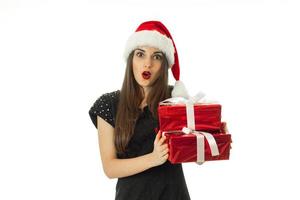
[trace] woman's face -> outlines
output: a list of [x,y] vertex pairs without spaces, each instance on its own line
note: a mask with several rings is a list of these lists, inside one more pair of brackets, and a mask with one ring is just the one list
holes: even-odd
[[145,46],[143,46],[134,50],[133,61],[133,71],[135,79],[139,85],[145,89],[148,89],[155,81],[158,77],[159,76],[160,68],[162,67],[163,55],[161,51],[157,48]]

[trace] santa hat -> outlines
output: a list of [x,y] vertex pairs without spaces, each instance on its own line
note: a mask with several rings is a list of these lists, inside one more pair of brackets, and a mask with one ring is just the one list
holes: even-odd
[[178,55],[175,44],[170,33],[166,27],[159,21],[146,21],[139,25],[135,32],[131,35],[127,41],[125,48],[124,55],[125,60],[127,60],[130,53],[138,47],[142,46],[146,46],[155,47],[161,50],[166,56],[173,75],[176,81],[172,93],[172,97],[183,97],[188,98],[189,96],[185,87],[183,83],[179,80],[180,76],[180,69],[179,64]]

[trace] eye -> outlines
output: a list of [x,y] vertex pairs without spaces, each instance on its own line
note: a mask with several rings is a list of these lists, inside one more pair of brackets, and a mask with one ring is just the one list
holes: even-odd
[[153,56],[155,57],[153,58],[160,60],[162,59],[162,56],[158,54]]
[[143,53],[142,52],[138,52],[137,51],[136,56],[141,57],[143,56]]

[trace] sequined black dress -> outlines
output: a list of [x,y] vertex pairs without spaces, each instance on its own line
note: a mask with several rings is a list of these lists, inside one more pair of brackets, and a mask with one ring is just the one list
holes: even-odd
[[[171,164],[168,160],[165,163],[159,166],[151,168],[140,173],[128,177],[118,178],[115,197],[116,200],[189,200],[190,198],[181,164]],[[155,130],[158,126],[158,121],[154,119],[147,105],[141,113],[136,124],[134,134],[129,143],[127,153],[120,155],[118,153],[117,157],[121,159],[135,157],[147,154],[153,152],[153,144],[155,137]],[[97,115],[104,119],[106,121],[113,127],[115,126],[115,121],[118,101],[120,90],[104,94],[97,99],[89,110],[90,117],[95,127],[97,128]]]

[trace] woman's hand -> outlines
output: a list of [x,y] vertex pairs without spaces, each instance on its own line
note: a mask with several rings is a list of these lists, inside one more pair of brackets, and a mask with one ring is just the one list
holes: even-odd
[[161,137],[161,131],[159,131],[156,135],[156,137],[154,143],[154,147],[153,151],[150,155],[153,166],[154,167],[162,164],[165,163],[168,158],[168,151],[169,153],[168,145],[166,144],[164,144],[166,137],[164,136]]

